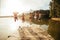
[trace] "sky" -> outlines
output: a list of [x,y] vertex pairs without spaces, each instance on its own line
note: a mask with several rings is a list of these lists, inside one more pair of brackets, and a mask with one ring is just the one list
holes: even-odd
[[20,13],[18,14],[22,14],[22,12],[24,12],[32,10],[37,10],[42,9],[46,10],[49,9],[49,4],[51,0],[0,0],[0,15],[4,15],[2,16],[9,15],[13,15],[13,11],[14,13],[15,11]]

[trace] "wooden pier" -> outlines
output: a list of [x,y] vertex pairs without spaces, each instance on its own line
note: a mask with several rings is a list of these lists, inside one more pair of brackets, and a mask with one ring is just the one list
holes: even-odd
[[[16,39],[12,38],[14,39],[10,38],[6,39],[8,40],[9,39],[10,40],[55,40],[47,33],[48,32],[39,27],[21,27],[23,28],[19,28],[18,31],[20,37],[17,37],[17,39],[15,38]],[[17,35],[17,34],[16,33],[16,35]]]

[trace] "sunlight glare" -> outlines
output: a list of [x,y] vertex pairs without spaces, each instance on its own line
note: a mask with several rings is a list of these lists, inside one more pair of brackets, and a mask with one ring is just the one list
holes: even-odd
[[18,30],[19,24],[19,22],[17,21],[15,22],[11,22],[10,27],[11,30],[14,31]]
[[[17,13],[18,11],[20,15],[21,13],[29,10],[29,7],[28,7],[24,5],[23,4],[23,3],[18,0],[6,0],[3,5],[5,7],[3,8],[2,6],[1,10],[3,11],[0,12],[4,15],[13,15],[13,12],[17,11]],[[5,14],[3,14],[3,13],[4,13]]]

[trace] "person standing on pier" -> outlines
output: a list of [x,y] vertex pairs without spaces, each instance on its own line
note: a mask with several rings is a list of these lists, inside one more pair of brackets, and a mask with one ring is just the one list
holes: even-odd
[[16,22],[18,19],[18,15],[17,17],[18,12],[13,12],[14,16],[14,21]]

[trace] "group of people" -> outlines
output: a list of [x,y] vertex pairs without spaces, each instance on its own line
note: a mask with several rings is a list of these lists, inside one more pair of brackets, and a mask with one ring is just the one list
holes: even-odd
[[[38,20],[36,19],[40,20],[41,18],[41,14],[39,14],[35,13],[34,16],[31,12],[29,15],[29,19],[31,23],[32,19]],[[16,22],[18,19],[18,14],[17,16],[18,12],[14,12],[14,21]],[[25,21],[25,17],[24,12],[21,17],[22,21],[24,22]]]
[[[16,22],[18,19],[18,12],[14,12],[13,15],[14,13],[14,21]],[[25,16],[23,12],[22,16],[22,20],[24,23],[25,19]]]
[[30,12],[30,17],[34,20],[41,20],[42,14],[40,13],[33,13],[35,14],[31,13]]

